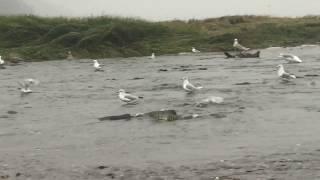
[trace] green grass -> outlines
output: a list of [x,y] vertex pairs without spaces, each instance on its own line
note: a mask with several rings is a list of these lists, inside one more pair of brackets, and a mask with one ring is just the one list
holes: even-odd
[[31,61],[58,59],[65,59],[67,51],[71,50],[76,58],[96,58],[142,56],[149,55],[154,51],[157,55],[162,54],[174,53],[190,51],[193,45],[204,52],[228,50],[232,49],[233,39],[237,37],[245,45],[252,48],[263,48],[271,46],[292,46],[307,43],[316,43],[320,42],[320,17],[316,16],[312,16],[297,18],[282,18],[262,16],[231,16],[201,20],[154,22],[149,22],[144,20],[131,18],[109,17],[110,16],[83,18],[66,18],[62,17],[48,18],[33,16],[0,16],[0,54],[5,57],[10,58],[10,54],[18,55],[24,59]]

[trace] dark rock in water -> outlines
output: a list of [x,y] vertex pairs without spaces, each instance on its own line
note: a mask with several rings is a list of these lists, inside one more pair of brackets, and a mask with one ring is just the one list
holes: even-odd
[[160,69],[157,71],[160,71],[165,72],[169,70],[165,69]]
[[0,179],[9,179],[11,177],[8,175],[2,175],[1,174]]
[[184,68],[184,69],[179,70],[181,71],[192,71],[192,69],[188,69]]
[[101,166],[96,167],[101,170],[108,168],[108,166],[101,165]]
[[129,80],[140,80],[145,78],[136,77]]
[[259,58],[260,56],[260,51],[258,51],[254,53],[242,52],[241,52],[237,54],[232,54],[228,52],[224,52],[224,54],[225,54],[227,58]]
[[314,74],[306,74],[305,77],[318,77],[320,75]]
[[13,111],[9,111],[6,113],[11,114],[17,114],[19,112]]
[[173,121],[178,120],[179,118],[179,116],[178,116],[176,111],[174,110],[165,110],[161,111],[153,111],[145,114],[152,118],[156,120]]
[[105,121],[108,120],[112,121],[117,120],[129,120],[133,117],[129,114],[123,114],[121,115],[112,116],[108,116],[104,117],[98,119],[101,121]]
[[215,118],[223,118],[228,117],[224,114],[220,113],[213,113],[215,114],[211,114],[209,115]]
[[3,115],[1,116],[0,117],[2,119],[6,119],[10,117],[7,115]]
[[2,65],[0,65],[0,69],[6,69],[6,67]]
[[234,85],[250,85],[252,83],[247,82],[243,82],[241,83],[237,83]]
[[209,70],[206,68],[198,68],[198,70]]

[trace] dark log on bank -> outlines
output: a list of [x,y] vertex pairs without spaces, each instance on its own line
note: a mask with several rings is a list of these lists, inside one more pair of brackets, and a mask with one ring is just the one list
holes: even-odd
[[242,52],[236,54],[232,54],[228,52],[224,52],[224,54],[225,54],[227,58],[259,58],[260,56],[260,51],[258,51],[254,53]]

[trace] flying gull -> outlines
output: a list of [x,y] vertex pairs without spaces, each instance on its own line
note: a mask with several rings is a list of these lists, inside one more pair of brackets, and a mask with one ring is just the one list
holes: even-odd
[[140,99],[144,98],[140,96],[131,95],[133,94],[126,93],[124,89],[120,89],[119,92],[119,94],[118,95],[120,100],[127,103],[135,103]]
[[204,87],[199,86],[197,87],[190,83],[187,77],[183,77],[183,89],[188,92],[194,92],[194,91],[202,89]]
[[279,57],[283,58],[289,62],[290,63],[301,63],[302,61],[298,56],[291,54],[287,54],[281,53]]
[[278,68],[278,73],[277,71],[278,76],[284,80],[296,79],[296,76],[292,74],[290,74],[286,72],[285,72],[284,68],[282,64],[281,64],[277,66]]
[[238,39],[234,39],[233,47],[237,49],[243,51],[247,51],[251,49],[249,48],[247,48],[241,45],[238,41]]

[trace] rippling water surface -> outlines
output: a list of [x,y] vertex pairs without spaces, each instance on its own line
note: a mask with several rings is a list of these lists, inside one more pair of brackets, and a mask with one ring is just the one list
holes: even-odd
[[[144,58],[108,59],[100,60],[104,65],[104,72],[94,72],[91,60],[58,61],[26,63],[0,70],[0,174],[12,176],[16,173],[22,173],[21,178],[31,177],[35,179],[60,179],[101,179],[102,173],[89,168],[104,165],[100,170],[111,166],[116,169],[108,169],[109,175],[105,178],[118,178],[127,176],[138,179],[152,179],[153,176],[170,178],[197,179],[219,176],[226,179],[278,179],[304,179],[318,179],[320,174],[316,167],[320,167],[319,151],[320,107],[320,46],[289,48],[275,48],[263,50],[259,59],[225,59],[222,54],[211,53],[174,56],[160,56],[153,60]],[[140,118],[129,121],[107,121],[99,122],[98,118],[105,116],[154,111],[162,109],[173,109],[182,115],[200,114],[199,118],[169,122],[156,122],[147,118]],[[17,81],[25,78],[35,78],[41,81],[40,85],[33,88],[34,93],[21,97],[17,88]],[[117,92],[120,88],[145,97],[139,104],[128,106],[118,100]],[[290,83],[281,83],[276,74],[276,66],[284,62],[285,69],[299,77]],[[188,76],[191,82],[205,86],[200,92],[188,96],[181,88],[183,76]],[[225,103],[198,108],[195,103],[209,96],[219,96],[225,99]],[[299,55],[304,62],[300,64],[289,64],[277,58],[280,52],[287,52]],[[136,175],[128,175],[127,170]]]

